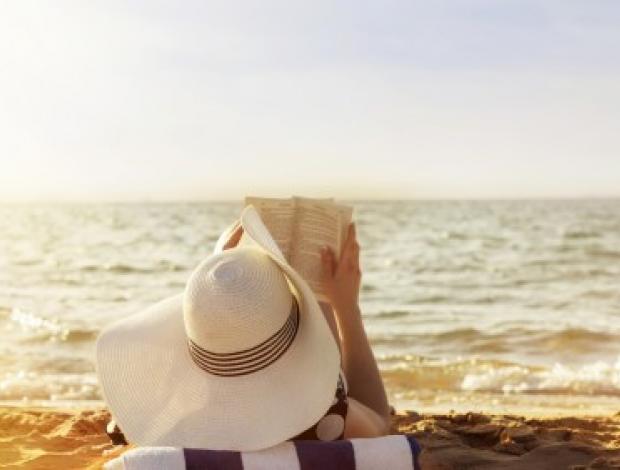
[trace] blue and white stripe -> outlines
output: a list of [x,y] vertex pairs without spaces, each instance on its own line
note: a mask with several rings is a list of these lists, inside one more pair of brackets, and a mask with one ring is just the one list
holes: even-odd
[[130,450],[105,466],[105,470],[153,470],[158,469],[181,470],[371,470],[381,469],[400,470],[420,470],[419,460],[420,446],[413,436],[406,435],[392,435],[376,438],[362,438],[328,442],[314,441],[288,441],[268,449],[250,452],[243,452],[197,449],[185,449],[169,447],[147,447]]

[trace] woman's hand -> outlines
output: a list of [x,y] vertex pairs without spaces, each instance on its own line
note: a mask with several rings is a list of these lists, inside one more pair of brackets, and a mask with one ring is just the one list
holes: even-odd
[[354,310],[359,311],[358,303],[361,278],[361,272],[359,262],[359,254],[360,248],[356,238],[355,224],[351,223],[348,228],[347,238],[344,243],[341,255],[340,260],[336,260],[332,249],[328,247],[324,247],[321,252],[324,279],[327,297],[337,315],[346,314]]

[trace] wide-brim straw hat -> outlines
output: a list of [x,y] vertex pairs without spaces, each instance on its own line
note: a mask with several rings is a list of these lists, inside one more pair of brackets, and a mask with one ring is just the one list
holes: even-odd
[[291,438],[315,424],[332,405],[340,368],[340,357],[337,345],[321,309],[310,287],[287,262],[254,208],[248,205],[242,212],[240,222],[244,231],[242,246],[214,254],[201,263],[188,280],[185,291],[105,328],[98,338],[96,350],[97,372],[104,398],[117,423],[129,441],[138,445],[191,447],[245,451],[267,448]]

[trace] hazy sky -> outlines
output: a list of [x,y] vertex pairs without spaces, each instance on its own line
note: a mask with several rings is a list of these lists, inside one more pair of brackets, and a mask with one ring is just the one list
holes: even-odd
[[269,195],[334,195],[338,197],[543,197],[620,196],[620,0],[592,0],[308,1],[49,1],[7,0],[0,6],[0,200],[230,199],[249,193]]

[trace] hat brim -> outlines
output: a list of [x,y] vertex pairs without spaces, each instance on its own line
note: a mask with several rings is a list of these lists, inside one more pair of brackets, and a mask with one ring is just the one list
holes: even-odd
[[174,296],[105,329],[98,338],[96,350],[97,372],[104,398],[119,426],[129,441],[138,445],[192,447],[246,451],[262,449],[287,440],[315,424],[329,408],[333,399],[340,367],[340,357],[337,345],[320,307],[308,284],[289,266],[254,208],[249,205],[241,214],[241,222],[248,241],[269,255],[281,268],[289,280],[300,305],[300,320],[297,335],[288,350],[276,361],[267,367],[251,374],[232,377],[222,377],[207,373],[194,363],[189,353],[183,318],[183,294]]

